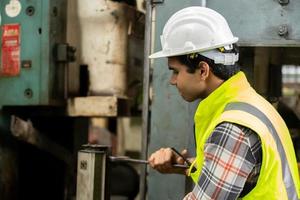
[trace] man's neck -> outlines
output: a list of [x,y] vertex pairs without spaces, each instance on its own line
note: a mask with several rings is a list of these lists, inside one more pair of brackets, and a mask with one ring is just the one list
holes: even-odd
[[211,75],[207,81],[207,89],[205,95],[205,99],[208,96],[219,87],[224,83],[224,80],[221,79],[213,75],[212,76]]

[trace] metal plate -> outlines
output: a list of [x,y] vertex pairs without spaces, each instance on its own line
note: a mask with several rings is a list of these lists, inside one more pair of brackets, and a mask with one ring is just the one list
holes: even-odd
[[[289,3],[283,6],[276,0],[242,0],[238,1],[232,0],[223,1],[215,0],[207,0],[207,7],[214,9],[223,15],[227,20],[234,34],[240,38],[239,43],[242,46],[280,46],[284,47],[291,46],[300,46],[300,23],[299,25],[300,14],[299,10],[300,6],[300,1],[296,0],[290,0]],[[283,24],[289,29],[287,35],[279,36],[279,30]]]

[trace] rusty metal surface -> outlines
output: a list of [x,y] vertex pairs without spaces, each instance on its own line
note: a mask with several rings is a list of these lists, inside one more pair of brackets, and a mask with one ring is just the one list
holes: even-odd
[[68,100],[68,112],[70,116],[116,116],[117,114],[117,104],[118,98],[114,96],[94,96],[92,97],[78,97],[71,99]]
[[135,29],[138,28],[139,12],[123,3],[108,1],[91,0],[87,3],[81,0],[69,1],[73,5],[69,5],[71,18],[79,20],[72,25],[68,25],[69,41],[79,46],[78,58],[77,65],[87,65],[88,67],[90,81],[89,90],[89,95],[124,95],[127,87],[127,75],[128,53],[129,36],[131,36]]

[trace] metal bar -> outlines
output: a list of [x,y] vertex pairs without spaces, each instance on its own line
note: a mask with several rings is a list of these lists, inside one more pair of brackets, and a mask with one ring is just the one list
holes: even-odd
[[[180,153],[174,148],[172,147],[171,149],[179,156],[184,160],[187,165],[187,169],[188,168],[193,164]],[[191,172],[195,172],[196,170],[195,166],[193,166]]]
[[[119,157],[110,156],[110,161],[115,162],[129,162],[141,164],[146,164],[146,165],[150,163],[147,160],[135,159],[130,158],[125,156]],[[187,169],[190,167],[188,165],[180,164],[173,164],[172,166],[176,168],[180,168]]]
[[[150,62],[148,56],[150,55],[151,45],[151,41],[152,13],[152,9],[151,0],[145,0],[146,4],[146,8],[145,29],[145,37],[144,58],[144,66],[143,87],[143,101],[142,122],[142,153],[141,158],[145,160],[146,160],[147,156],[148,142],[149,120],[149,96],[150,74]],[[146,199],[146,178],[147,166],[141,166],[140,187],[140,195],[141,199]]]
[[148,161],[146,160],[134,159],[127,157],[125,157],[121,156],[123,157],[118,157],[110,156],[109,159],[110,157],[110,161],[115,162],[129,162],[141,164],[148,164]]
[[173,147],[171,148],[174,153],[175,153],[184,160],[187,164],[189,167],[191,164],[192,163],[188,160],[180,153]]

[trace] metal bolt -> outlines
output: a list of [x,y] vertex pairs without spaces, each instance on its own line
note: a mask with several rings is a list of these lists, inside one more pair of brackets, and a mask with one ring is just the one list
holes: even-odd
[[35,8],[32,6],[30,6],[26,8],[26,14],[29,16],[33,16],[35,12]]
[[288,33],[288,26],[286,25],[280,25],[278,28],[278,35],[282,37],[283,36],[287,35]]
[[281,5],[285,5],[289,4],[289,0],[278,0],[278,1]]
[[29,88],[24,91],[24,96],[28,98],[32,98],[33,94],[33,91]]

